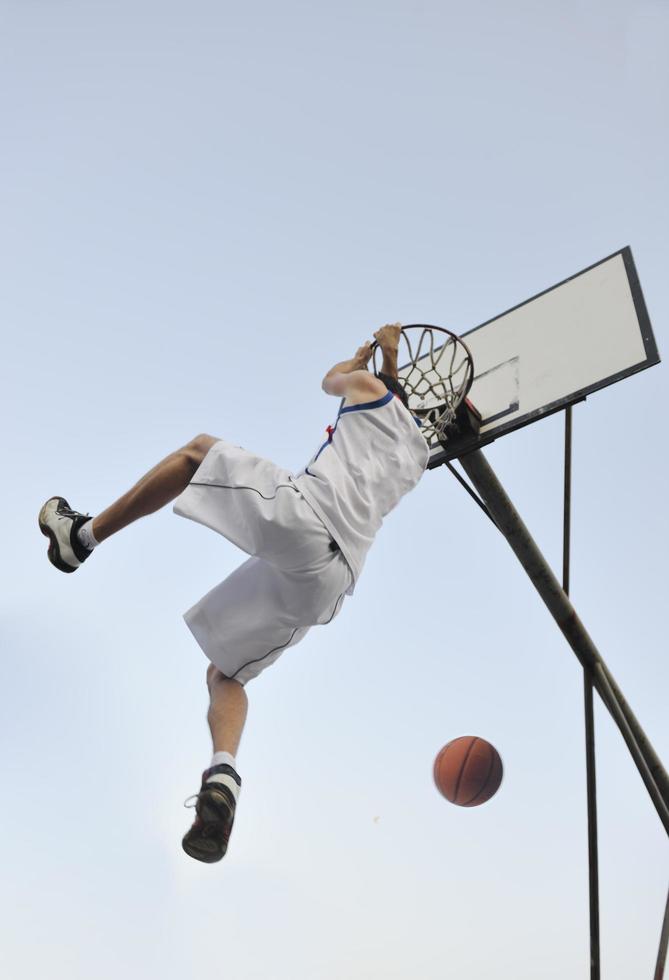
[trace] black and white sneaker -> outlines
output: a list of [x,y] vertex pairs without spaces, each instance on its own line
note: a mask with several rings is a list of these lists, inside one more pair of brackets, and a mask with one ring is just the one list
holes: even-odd
[[42,507],[39,514],[39,526],[42,533],[49,538],[48,557],[51,563],[60,570],[67,573],[74,572],[88,557],[92,553],[78,539],[78,529],[90,519],[90,515],[85,515],[72,510],[66,500],[61,497],[51,497]]
[[190,798],[195,800],[196,817],[192,826],[182,839],[182,847],[188,855],[204,863],[214,863],[221,860],[226,853],[234,819],[237,800],[241,786],[241,778],[230,765],[220,764],[203,772],[201,790],[196,796]]

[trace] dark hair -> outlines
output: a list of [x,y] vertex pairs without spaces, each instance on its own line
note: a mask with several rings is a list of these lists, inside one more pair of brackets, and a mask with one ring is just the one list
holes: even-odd
[[398,380],[388,375],[381,372],[378,372],[376,376],[381,380],[392,393],[398,395],[404,405],[408,410],[409,406],[408,397],[403,387]]

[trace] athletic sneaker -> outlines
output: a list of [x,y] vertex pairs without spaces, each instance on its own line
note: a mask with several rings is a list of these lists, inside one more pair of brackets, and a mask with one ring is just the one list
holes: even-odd
[[196,818],[191,828],[185,835],[182,842],[183,849],[189,856],[206,863],[214,863],[222,859],[226,852],[234,820],[236,800],[242,780],[230,765],[220,764],[203,772],[201,789],[195,798]]
[[49,538],[48,557],[52,564],[61,571],[69,573],[75,571],[88,557],[92,553],[78,539],[77,533],[80,527],[90,519],[90,515],[85,515],[72,510],[66,500],[61,497],[51,497],[41,508],[39,516],[39,527],[43,534]]

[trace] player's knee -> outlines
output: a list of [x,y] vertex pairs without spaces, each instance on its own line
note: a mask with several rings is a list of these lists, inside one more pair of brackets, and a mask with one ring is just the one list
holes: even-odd
[[208,666],[206,678],[208,687],[211,691],[212,686],[219,681],[228,679],[213,663]]
[[181,452],[196,469],[201,463],[211,448],[218,440],[214,437],[207,434],[199,434],[190,441],[181,451]]

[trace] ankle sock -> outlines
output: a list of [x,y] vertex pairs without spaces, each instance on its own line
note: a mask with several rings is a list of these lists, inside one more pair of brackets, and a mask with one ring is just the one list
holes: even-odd
[[219,766],[229,766],[232,772],[221,772],[213,774],[206,779],[206,783],[216,783],[224,785],[232,794],[236,802],[239,797],[241,786],[241,780],[236,770],[236,762],[234,757],[230,754],[226,752],[214,752],[210,765],[210,769]]
[[231,766],[236,772],[236,758],[227,752],[220,751],[218,752],[214,752],[210,765],[212,767],[223,764]]
[[93,517],[78,529],[77,533],[77,537],[79,541],[87,550],[92,551],[98,544],[98,543],[93,534]]

